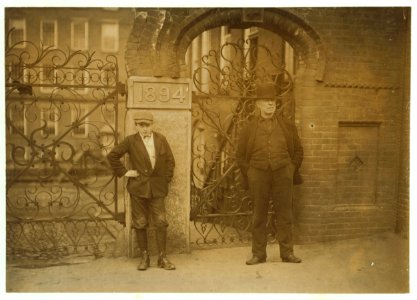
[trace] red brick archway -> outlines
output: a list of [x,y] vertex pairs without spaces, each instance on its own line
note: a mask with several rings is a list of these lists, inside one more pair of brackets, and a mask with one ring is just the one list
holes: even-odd
[[136,9],[136,19],[128,41],[125,55],[129,75],[154,76],[180,77],[181,68],[185,63],[185,53],[192,40],[206,30],[225,25],[244,28],[255,26],[267,29],[279,35],[291,45],[299,56],[301,70],[306,68],[314,71],[316,80],[323,81],[325,65],[325,52],[319,36],[312,27],[288,9],[266,8],[261,10],[262,18],[256,21],[246,20],[245,15],[248,9],[238,8],[172,8],[144,9]]

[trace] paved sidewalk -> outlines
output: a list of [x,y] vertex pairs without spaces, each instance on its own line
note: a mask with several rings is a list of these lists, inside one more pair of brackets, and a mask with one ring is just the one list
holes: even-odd
[[205,250],[195,250],[190,254],[178,254],[168,256],[177,266],[176,271],[166,271],[156,267],[156,257],[151,257],[151,268],[144,272],[136,271],[137,259],[117,258],[101,258],[78,264],[35,269],[27,269],[7,266],[7,292],[120,292],[151,293],[155,292],[184,293],[188,292],[201,293],[335,293],[408,293],[408,241],[392,233],[388,233],[367,238],[297,246],[295,248],[296,255],[304,259],[301,264],[282,263],[279,258],[277,245],[269,245],[267,263],[253,266],[245,266],[245,260],[250,257],[250,247],[242,247]]

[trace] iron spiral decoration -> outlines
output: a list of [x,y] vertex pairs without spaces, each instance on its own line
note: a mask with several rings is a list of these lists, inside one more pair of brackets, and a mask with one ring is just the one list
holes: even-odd
[[[235,161],[236,146],[239,132],[256,113],[254,98],[257,84],[261,82],[274,82],[278,92],[278,113],[289,119],[293,118],[294,110],[294,101],[292,93],[293,82],[290,73],[286,70],[281,56],[270,51],[265,45],[253,45],[248,41],[240,40],[235,43],[226,43],[218,50],[211,50],[201,58],[201,66],[194,71],[193,81],[198,93],[193,99],[193,114],[191,194],[191,218],[194,222],[195,234],[193,241],[196,246],[226,245],[250,242],[250,234],[252,207],[251,199],[240,183],[240,172],[237,168]],[[269,214],[268,225],[271,230],[271,239],[275,239],[274,230],[274,220],[272,209]]]
[[5,58],[6,62],[5,78],[6,82],[6,123],[7,127],[6,140],[6,178],[7,250],[10,258],[27,254],[31,256],[49,258],[60,254],[87,252],[97,255],[103,252],[109,243],[114,241],[121,227],[116,221],[120,215],[119,208],[117,182],[106,160],[106,154],[117,141],[118,83],[118,62],[115,56],[110,55],[102,59],[96,57],[95,53],[57,49],[50,47],[38,46],[29,41],[21,41],[6,48]]

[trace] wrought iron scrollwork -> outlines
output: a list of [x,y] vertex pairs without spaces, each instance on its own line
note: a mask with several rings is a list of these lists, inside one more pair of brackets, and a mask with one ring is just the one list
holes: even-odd
[[282,59],[282,55],[271,52],[265,45],[251,44],[250,40],[240,40],[236,43],[228,42],[221,46],[219,51],[214,50],[210,50],[208,54],[202,57],[202,66],[195,70],[193,77],[194,84],[198,91],[204,95],[216,97],[225,96],[248,97],[253,96],[256,89],[256,84],[260,82],[275,82],[278,90],[277,97],[283,97],[291,92],[293,84],[290,73],[286,70]]
[[[96,58],[95,53],[57,49],[50,47],[38,47],[30,41],[22,41],[6,48],[6,113],[7,135],[6,141],[7,159],[7,181],[6,188],[8,247],[10,253],[28,250],[27,245],[31,245],[31,250],[47,249],[61,247],[59,241],[65,239],[67,249],[78,250],[76,240],[70,237],[69,224],[89,224],[77,234],[85,234],[92,237],[92,231],[106,229],[107,235],[111,240],[117,233],[106,224],[120,218],[118,211],[122,208],[117,200],[118,193],[116,180],[105,158],[108,151],[117,142],[118,82],[118,67],[117,58],[111,55],[102,59]],[[28,237],[42,235],[46,244],[42,247],[38,238]],[[88,249],[88,239],[81,238]],[[22,243],[19,239],[24,237],[26,242]],[[17,48],[24,43],[24,49]],[[94,247],[99,252],[101,246]]]
[[[275,82],[278,94],[278,113],[289,119],[293,118],[294,110],[294,100],[292,96],[292,79],[285,66],[280,55],[272,53],[267,47],[260,45],[253,45],[248,41],[241,40],[236,43],[227,43],[221,46],[219,51],[211,50],[208,54],[203,56],[201,67],[195,70],[193,77],[194,84],[199,93],[193,99],[193,120],[192,175],[191,219],[193,220],[196,234],[193,242],[197,245],[230,244],[246,242],[250,239],[249,231],[251,224],[251,217],[252,205],[250,197],[240,184],[240,172],[235,165],[235,156],[238,134],[247,121],[257,113],[255,107],[254,98],[256,86],[259,82]],[[273,212],[269,214],[268,225],[274,233]]]

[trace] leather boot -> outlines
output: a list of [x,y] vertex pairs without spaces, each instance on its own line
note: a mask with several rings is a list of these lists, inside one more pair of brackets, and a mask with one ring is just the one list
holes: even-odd
[[150,259],[147,250],[148,246],[147,239],[147,234],[146,229],[137,229],[136,232],[138,245],[140,250],[140,262],[138,266],[137,267],[138,270],[143,271],[147,269],[150,265]]
[[148,254],[146,250],[141,250],[141,259],[137,267],[137,270],[142,271],[148,270],[146,269],[150,267],[150,259]]
[[166,255],[166,238],[167,234],[166,230],[157,230],[156,233],[157,243],[159,256],[158,259],[158,267],[163,268],[166,270],[174,270],[176,269],[175,265],[171,263],[168,259]]
[[255,264],[265,263],[266,261],[266,257],[262,257],[254,256],[252,258],[246,261],[246,265],[257,265]]
[[302,261],[301,259],[297,257],[292,253],[288,254],[287,256],[283,256],[281,257],[282,261],[282,262],[293,263],[301,263]]

